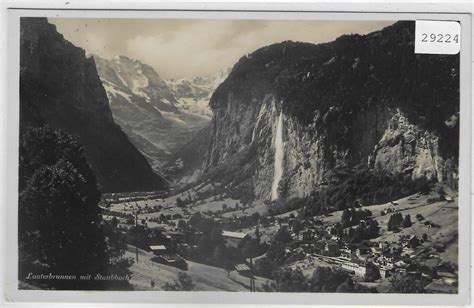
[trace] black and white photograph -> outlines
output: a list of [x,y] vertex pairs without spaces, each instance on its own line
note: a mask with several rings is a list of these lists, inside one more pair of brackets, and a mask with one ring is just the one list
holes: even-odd
[[[309,19],[99,18],[51,17],[20,17],[19,52],[19,150],[18,171],[18,265],[18,290],[184,291],[330,293],[459,294],[459,208],[470,205],[459,202],[460,158],[460,54],[415,53],[415,20],[371,20]],[[459,42],[462,37],[442,35],[444,43]]]

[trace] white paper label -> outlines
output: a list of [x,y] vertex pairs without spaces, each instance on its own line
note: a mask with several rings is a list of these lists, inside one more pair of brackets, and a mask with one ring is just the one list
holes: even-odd
[[459,53],[461,36],[460,34],[461,28],[459,23],[455,21],[438,21],[416,20],[415,33],[415,53],[424,54],[455,54]]

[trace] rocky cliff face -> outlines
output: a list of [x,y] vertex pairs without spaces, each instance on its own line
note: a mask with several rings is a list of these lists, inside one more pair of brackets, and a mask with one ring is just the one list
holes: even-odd
[[113,97],[120,96],[126,99],[133,95],[133,103],[151,112],[156,111],[179,112],[175,106],[176,102],[174,95],[170,90],[165,82],[152,67],[137,60],[131,59],[125,56],[118,56],[110,60],[94,55],[95,62],[97,63],[97,69],[100,77],[108,94]]
[[166,188],[167,184],[163,179],[154,173],[144,158],[129,141],[127,137],[114,122],[105,91],[99,79],[94,60],[86,56],[84,51],[65,40],[45,18],[21,18],[20,55],[20,129],[32,126],[49,125],[56,129],[62,129],[78,137],[80,143],[84,145],[86,157],[97,178],[102,191],[109,192],[156,190]]
[[[331,180],[326,174],[336,166],[352,167],[361,164],[395,173],[408,173],[413,178],[424,177],[440,181],[455,174],[457,168],[459,124],[457,120],[459,109],[459,56],[414,55],[414,22],[399,22],[380,31],[363,36],[358,35],[344,36],[331,43],[316,45],[303,43],[285,42],[265,47],[239,60],[228,77],[213,94],[210,105],[213,110],[210,144],[203,169],[204,173],[211,174],[227,185],[251,187],[256,197],[269,200],[277,163],[283,164],[283,174],[278,184],[278,198],[285,199],[306,196]],[[281,113],[283,124],[283,162],[275,161],[276,127]]]

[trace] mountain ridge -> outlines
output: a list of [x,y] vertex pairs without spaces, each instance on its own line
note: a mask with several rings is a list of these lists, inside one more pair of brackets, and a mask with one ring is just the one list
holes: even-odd
[[[271,183],[274,176],[276,128],[279,116],[283,114],[284,173],[278,189],[281,198],[288,199],[309,196],[326,180],[328,172],[339,166],[353,167],[360,164],[395,173],[407,173],[413,178],[425,177],[431,180],[442,181],[457,176],[458,143],[451,142],[459,137],[459,60],[459,56],[418,55],[414,53],[414,22],[398,22],[393,25],[366,35],[345,35],[330,43],[316,44],[287,41],[267,46],[241,58],[233,68],[227,79],[219,86],[211,97],[210,106],[213,111],[210,133],[211,141],[204,163],[203,174],[221,174],[221,181],[230,186],[247,186],[257,198],[270,199]],[[231,169],[238,174],[227,175]],[[248,158],[242,162],[241,155]],[[244,179],[240,183],[235,178]]]
[[46,18],[29,18],[21,18],[20,53],[20,131],[24,130],[29,126],[42,126],[48,124],[54,128],[64,130],[79,138],[79,142],[84,146],[86,157],[93,170],[102,192],[147,191],[168,188],[166,181],[154,173],[144,158],[129,141],[118,125],[114,122],[105,91],[99,79],[94,60],[86,55],[84,50],[75,46],[58,33],[55,26],[48,23]]
[[208,103],[214,89],[226,75],[225,70],[207,77],[182,78],[177,80],[163,80],[152,67],[139,61],[122,55],[107,59],[94,55],[98,69],[98,73],[106,91],[114,120],[120,125],[131,141],[142,153],[157,173],[163,174],[173,180],[175,176],[176,166],[172,165],[179,159],[172,153],[179,152],[181,147],[193,138],[193,133],[207,127],[211,117],[211,113]]

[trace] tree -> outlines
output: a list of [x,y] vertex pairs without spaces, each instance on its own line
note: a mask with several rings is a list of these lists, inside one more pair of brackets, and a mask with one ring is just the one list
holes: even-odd
[[413,248],[415,248],[420,245],[420,243],[419,239],[415,236],[413,236],[409,241],[410,246]]
[[178,222],[178,223],[177,227],[182,230],[187,230],[187,225],[185,221],[181,219]]
[[328,267],[317,267],[313,273],[313,276],[309,279],[305,277],[300,269],[293,270],[285,267],[274,271],[274,282],[264,286],[265,291],[288,292],[335,292],[339,289],[342,292],[350,292],[354,290],[354,284],[348,274],[340,271],[334,270]]
[[112,227],[115,228],[117,228],[119,221],[116,216],[113,216],[110,222]]
[[371,282],[381,278],[380,272],[377,266],[376,266],[371,262],[367,262],[366,267],[365,280]]
[[110,259],[114,261],[118,261],[124,257],[127,246],[124,234],[117,228],[118,221],[114,216],[110,222],[104,221],[103,224],[103,229],[104,234],[107,239],[108,246],[108,254]]
[[197,244],[198,248],[199,255],[204,258],[211,254],[213,251],[213,245],[211,239],[206,235],[205,235],[201,237]]
[[338,238],[343,238],[344,236],[344,230],[341,224],[341,223],[337,222],[331,230],[331,234],[340,237]]
[[194,227],[196,227],[201,220],[204,219],[204,218],[200,212],[197,212],[193,214],[188,221],[188,224]]
[[410,277],[404,274],[399,273],[392,276],[389,280],[392,286],[394,292],[399,293],[424,293],[424,288],[427,283],[418,278]]
[[274,276],[274,282],[267,286],[267,290],[279,292],[308,292],[310,286],[306,278],[300,269],[293,270],[289,268],[285,267],[275,271]]
[[253,258],[258,256],[264,253],[265,251],[261,248],[266,248],[261,246],[259,240],[255,239],[248,239],[241,241],[238,246],[238,247],[242,252],[243,256],[247,258]]
[[222,235],[223,233],[223,232],[219,225],[218,227],[217,225],[211,230],[210,234],[210,238],[213,243],[213,245],[222,245],[226,242],[225,241]]
[[299,232],[303,230],[304,228],[303,224],[299,219],[295,219],[293,223],[292,230],[296,235],[299,235]]
[[412,226],[412,224],[411,219],[409,214],[407,214],[404,218],[401,224],[402,229],[403,228],[407,228]]
[[419,221],[425,220],[424,216],[423,215],[418,213],[417,215],[416,213],[416,219]]
[[179,256],[178,255],[175,261],[175,267],[179,268],[180,269],[185,271],[188,270],[188,265],[186,261],[186,260]]
[[276,268],[275,262],[271,261],[268,257],[263,257],[255,261],[255,270],[257,274],[257,275],[271,279],[273,278],[273,272]]
[[441,185],[439,188],[438,186],[437,192],[440,198],[442,199],[444,198],[446,194],[443,187]]
[[257,222],[258,222],[260,218],[260,214],[257,212],[253,213],[250,217],[251,217],[252,224],[257,224]]
[[227,277],[231,276],[230,275],[230,272],[234,269],[234,265],[233,262],[227,259],[225,260],[224,261],[224,269],[225,269],[227,273]]
[[133,226],[128,229],[126,234],[128,243],[144,249],[147,249],[150,243],[149,237],[150,233],[149,229],[142,225],[137,225],[139,226]]
[[182,207],[184,206],[184,202],[183,201],[179,196],[176,200],[176,206],[178,207]]
[[[49,127],[27,129],[22,135],[20,143],[19,186],[19,223],[18,227],[19,245],[19,279],[23,280],[29,271],[52,273],[65,273],[76,275],[107,272],[108,257],[104,234],[101,224],[101,212],[98,206],[100,195],[96,180],[85,158],[83,150],[75,138],[66,133],[54,130]],[[48,280],[43,282],[48,287],[65,289],[90,288],[97,288],[100,282],[75,280],[71,281],[62,281]]]
[[403,217],[401,213],[395,213],[390,216],[387,227],[388,231],[394,231],[400,228],[400,226],[403,220]]
[[223,250],[223,248],[219,247],[215,247],[214,251],[212,255],[212,263],[217,266],[223,266],[226,259]]
[[176,280],[172,283],[167,283],[163,286],[163,290],[168,291],[193,291],[195,287],[194,283],[191,277],[185,273],[183,272],[179,272]]
[[347,209],[342,212],[341,221],[343,227],[349,226],[350,224],[351,216],[351,212]]
[[206,235],[210,235],[213,231],[216,235],[222,234],[222,230],[219,224],[215,222],[212,218],[208,218],[202,217],[202,218],[198,220],[195,224],[193,224],[194,227],[201,232]]
[[424,176],[419,179],[418,180],[418,184],[419,190],[423,195],[427,195],[430,193],[431,189],[430,184],[426,178]]
[[259,225],[258,223],[255,230],[255,237],[258,242],[260,242],[261,236]]
[[311,287],[311,292],[335,292],[339,286],[343,283],[349,278],[348,274],[340,271],[334,270],[329,267],[323,267],[319,266],[314,270],[310,281]]
[[353,293],[355,292],[355,288],[354,283],[351,278],[347,278],[345,282],[339,285],[336,290],[337,293]]
[[375,238],[379,236],[379,226],[377,221],[375,220],[369,220],[367,227],[366,233],[367,233],[366,239],[370,239]]
[[274,240],[279,242],[286,243],[287,243],[293,240],[292,239],[291,235],[287,229],[285,228],[280,228],[274,236]]
[[285,244],[280,242],[274,241],[272,241],[267,251],[266,256],[277,265],[282,265],[286,259],[286,255]]
[[166,221],[167,220],[165,215],[162,213],[161,213],[159,217],[159,221],[162,223]]
[[131,215],[129,216],[127,216],[126,220],[126,224],[131,225],[133,225],[135,222],[135,218]]
[[260,224],[264,227],[268,227],[270,222],[269,218],[266,216],[262,216],[260,219]]

